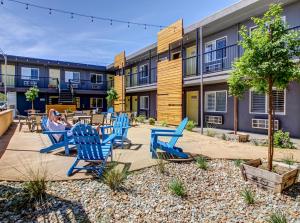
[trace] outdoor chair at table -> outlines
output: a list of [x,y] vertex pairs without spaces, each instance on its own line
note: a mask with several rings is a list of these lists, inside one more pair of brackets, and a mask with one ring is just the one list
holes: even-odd
[[27,125],[29,130],[31,129],[31,123],[29,119],[28,120],[28,116],[20,115],[20,113],[16,108],[16,116],[18,120],[19,126],[19,131],[21,131],[22,127],[24,124]]

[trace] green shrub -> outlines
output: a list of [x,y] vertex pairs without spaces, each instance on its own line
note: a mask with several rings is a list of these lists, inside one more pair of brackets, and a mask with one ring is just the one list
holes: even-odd
[[155,119],[153,118],[149,118],[149,124],[151,125],[155,125]]
[[250,189],[246,188],[241,192],[241,196],[242,196],[244,200],[247,205],[250,205],[255,203],[255,195]]
[[139,123],[145,123],[145,121],[146,117],[143,115],[138,115],[140,116],[136,117],[136,121]]
[[211,129],[207,129],[207,133],[206,131],[207,136],[211,137],[215,137],[216,133],[215,131]]
[[281,130],[279,130],[274,133],[274,145],[275,147],[284,148],[293,149],[294,147],[293,143],[291,141],[289,134],[289,132],[284,132]]
[[244,161],[240,159],[236,159],[235,161],[234,159],[234,164],[236,167],[240,167],[243,162]]
[[113,168],[104,174],[104,183],[109,186],[112,190],[118,190],[123,186],[125,179],[126,181],[127,176],[126,172],[120,170],[115,168]]
[[196,161],[198,168],[205,170],[209,169],[208,168],[208,163],[206,158],[202,156],[200,156],[196,158]]
[[186,126],[186,130],[191,131],[195,128],[196,124],[194,121],[190,120],[190,122],[189,120]]
[[173,179],[169,184],[169,189],[172,194],[182,197],[186,196],[186,190],[183,182],[180,180],[176,178],[177,179]]
[[275,212],[271,214],[271,215],[267,221],[269,223],[286,223],[288,222],[286,217],[283,213],[279,212]]
[[169,126],[168,125],[166,121],[162,121],[161,124],[161,126],[165,127]]
[[42,177],[38,178],[37,178],[34,180],[29,181],[24,183],[23,188],[24,192],[31,202],[32,201],[36,201],[38,202],[43,201],[46,196],[46,191],[47,187],[46,183],[46,179]]

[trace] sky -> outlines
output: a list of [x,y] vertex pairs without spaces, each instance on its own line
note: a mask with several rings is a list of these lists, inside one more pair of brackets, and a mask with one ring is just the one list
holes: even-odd
[[[72,62],[85,63],[99,65],[107,65],[113,62],[115,55],[124,50],[128,55],[144,47],[156,42],[157,36],[158,28],[147,28],[131,25],[114,23],[110,26],[110,22],[97,21],[91,22],[91,19],[75,17],[72,20],[70,15],[61,14],[47,11],[29,7],[28,11],[24,5],[13,3],[7,0],[3,0],[4,5],[0,4],[0,47],[6,54],[46,59],[60,60]],[[135,22],[156,24],[165,26],[170,24],[183,17],[184,28],[238,1],[236,0],[150,0],[55,0],[21,0],[21,1],[38,5],[91,15]]]

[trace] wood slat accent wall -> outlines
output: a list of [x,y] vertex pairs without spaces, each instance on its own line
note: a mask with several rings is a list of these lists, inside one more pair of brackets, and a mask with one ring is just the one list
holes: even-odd
[[163,61],[158,63],[157,70],[157,117],[158,121],[165,121],[169,124],[173,125],[177,125],[181,122],[182,118],[182,93],[183,95],[182,86],[182,62],[181,58],[175,60],[169,61]]
[[121,75],[117,75],[115,76],[114,77],[114,87],[115,89],[118,94],[119,98],[114,103],[114,110],[117,112],[124,111],[125,109],[125,80],[124,75],[120,76]]
[[122,52],[116,55],[114,59],[114,66],[115,68],[119,68],[119,69],[125,66],[126,62],[125,53],[125,51],[122,51]]
[[167,51],[169,48],[169,44],[176,41],[181,39],[183,35],[183,20],[181,19],[174,23],[160,31],[161,32],[158,32],[157,51],[159,53],[161,53]]

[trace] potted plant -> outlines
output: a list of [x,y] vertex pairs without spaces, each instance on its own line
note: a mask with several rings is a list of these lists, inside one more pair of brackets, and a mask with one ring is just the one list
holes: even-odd
[[119,97],[118,94],[114,88],[111,88],[108,92],[107,90],[107,94],[106,98],[108,106],[109,107],[114,106],[114,102],[116,99],[117,101]]
[[38,96],[39,90],[38,88],[34,86],[34,87],[29,88],[25,93],[26,99],[27,101],[31,101],[32,105],[32,110],[34,110],[34,101]]
[[296,180],[298,170],[288,170],[280,173],[274,170],[273,165],[274,144],[273,139],[274,125],[273,89],[283,90],[287,88],[291,81],[300,80],[300,69],[296,61],[292,60],[295,56],[299,56],[299,49],[300,45],[299,38],[299,32],[295,31],[292,32],[288,30],[286,25],[282,20],[282,8],[280,4],[272,4],[269,9],[262,18],[251,18],[258,27],[249,34],[245,26],[242,27],[240,33],[242,40],[238,43],[243,47],[244,51],[243,56],[236,60],[233,66],[234,68],[228,81],[230,94],[237,97],[242,97],[245,91],[250,89],[256,92],[267,94],[268,102],[268,161],[266,166],[260,159],[250,161],[242,165],[242,172],[245,179],[253,181],[262,187],[273,188],[276,192],[280,192],[287,187],[294,183]]

